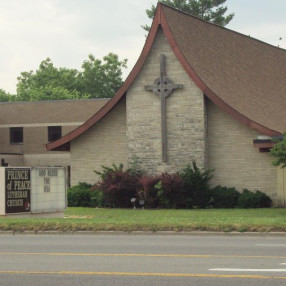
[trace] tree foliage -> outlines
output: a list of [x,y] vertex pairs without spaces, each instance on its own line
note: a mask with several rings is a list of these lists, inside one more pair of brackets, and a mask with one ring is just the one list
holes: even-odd
[[38,69],[34,71],[22,72],[18,78],[17,89],[17,93],[14,97],[0,89],[0,101],[28,101],[51,100],[76,99],[85,98],[109,98],[113,96],[122,83],[122,69],[126,67],[127,60],[120,61],[118,55],[110,53],[101,59],[97,59],[94,55],[90,54],[87,59],[83,63],[80,72],[76,69],[60,68],[55,67],[50,58],[48,58],[41,62]]
[[80,75],[80,82],[81,94],[92,95],[92,97],[106,97],[108,98],[113,96],[117,90],[122,84],[122,68],[126,68],[127,60],[119,61],[118,54],[110,53],[102,59],[103,61],[95,58],[93,55],[89,55],[88,59],[83,63],[82,67],[83,71]]
[[[224,16],[228,9],[227,7],[222,5],[227,1],[225,0],[162,0],[160,2],[188,13],[201,18],[202,19],[213,23],[218,25],[223,26],[227,25],[234,17],[234,13]],[[147,16],[151,19],[153,19],[155,15],[156,7],[152,5],[151,9],[147,9],[146,12]],[[147,31],[151,30],[149,25],[145,25],[141,27]]]
[[280,140],[274,140],[275,144],[276,142],[275,146],[271,149],[271,153],[275,158],[274,162],[273,163],[274,166],[279,166],[283,168],[286,168],[286,131],[283,135],[283,139],[279,141]]
[[22,72],[18,78],[17,91],[17,96],[16,94],[17,101],[31,101],[46,100],[63,99],[80,98],[81,96],[78,90],[79,76],[80,73],[75,69],[59,68],[55,68],[50,58],[48,58],[41,62],[38,69],[36,71]]
[[14,96],[8,93],[2,89],[0,89],[0,102],[5,102],[14,101]]

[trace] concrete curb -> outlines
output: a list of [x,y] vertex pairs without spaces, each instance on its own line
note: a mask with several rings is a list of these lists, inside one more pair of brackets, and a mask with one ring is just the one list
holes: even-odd
[[150,231],[129,231],[131,232],[123,231],[24,231],[0,230],[0,236],[3,235],[134,235],[132,236],[141,235],[162,235],[166,236],[170,235],[175,236],[237,236],[235,237],[244,236],[275,236],[286,237],[286,232],[223,232],[201,231],[180,232],[170,231],[158,231],[154,232]]

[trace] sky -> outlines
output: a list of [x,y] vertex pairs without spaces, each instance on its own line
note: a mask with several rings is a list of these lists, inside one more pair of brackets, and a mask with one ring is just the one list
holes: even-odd
[[[120,60],[128,58],[128,67],[124,72],[124,78],[128,75],[139,56],[144,45],[146,32],[140,26],[146,24],[151,24],[151,20],[146,15],[145,10],[150,8],[152,4],[156,4],[157,0],[111,0],[107,1],[97,0],[0,0],[0,88],[11,93],[16,93],[17,77],[24,71],[36,70],[42,61],[49,57],[56,67],[74,68],[80,70],[82,63],[87,59],[89,54],[93,54],[97,58],[101,58],[111,52],[118,54]],[[276,46],[286,49],[286,0],[227,0],[225,4],[228,8],[227,14],[234,12],[236,16],[226,27]]]

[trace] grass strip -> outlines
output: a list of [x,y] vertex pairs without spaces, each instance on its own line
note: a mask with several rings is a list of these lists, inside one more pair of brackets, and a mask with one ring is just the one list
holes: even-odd
[[154,210],[112,209],[76,208],[68,208],[65,212],[65,218],[20,218],[0,217],[0,230],[27,231],[127,231],[178,231],[218,231],[229,232],[233,231],[244,232],[248,231],[255,232],[286,232],[286,209],[275,208],[265,209],[211,209],[169,210],[162,209]]

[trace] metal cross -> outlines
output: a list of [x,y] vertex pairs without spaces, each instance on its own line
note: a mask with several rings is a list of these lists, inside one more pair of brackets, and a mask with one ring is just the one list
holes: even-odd
[[145,86],[145,89],[149,91],[153,91],[156,95],[160,96],[161,100],[161,129],[162,151],[162,161],[165,162],[167,161],[167,135],[166,112],[166,99],[173,91],[173,90],[182,88],[184,86],[181,84],[173,84],[173,82],[166,76],[165,71],[165,55],[161,53],[160,58],[160,78],[156,79],[153,84],[154,85]]

